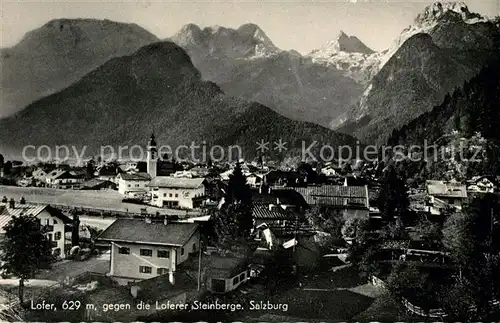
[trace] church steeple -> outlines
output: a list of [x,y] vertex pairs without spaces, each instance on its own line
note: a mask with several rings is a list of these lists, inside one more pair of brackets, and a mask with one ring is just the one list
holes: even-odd
[[148,145],[148,147],[156,147],[157,145],[155,138],[154,133],[153,133],[150,138]]
[[158,156],[157,145],[154,134],[152,134],[148,143],[147,152],[147,173],[152,177],[150,178],[155,178],[157,173],[157,164]]

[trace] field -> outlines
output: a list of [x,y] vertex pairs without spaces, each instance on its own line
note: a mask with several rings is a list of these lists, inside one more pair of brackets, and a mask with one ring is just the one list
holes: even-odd
[[142,208],[146,208],[148,213],[153,214],[157,212],[161,214],[176,215],[199,214],[199,212],[173,209],[167,209],[135,204],[127,203],[122,202],[123,196],[116,191],[92,191],[68,190],[44,188],[5,186],[0,185],[0,197],[6,196],[8,199],[13,198],[18,202],[22,196],[26,199],[27,203],[40,203],[61,206],[91,208],[106,211],[114,211],[123,212],[140,213]]

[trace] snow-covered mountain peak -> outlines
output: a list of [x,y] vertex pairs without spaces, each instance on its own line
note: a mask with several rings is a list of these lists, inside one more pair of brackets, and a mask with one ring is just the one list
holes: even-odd
[[375,52],[368,47],[360,40],[355,36],[348,36],[344,31],[340,30],[335,39],[330,41],[321,49],[317,52],[323,51],[324,52],[343,52],[350,53],[371,54]]
[[453,17],[461,18],[463,21],[468,22],[468,20],[482,18],[479,14],[473,13],[470,12],[467,6],[464,2],[436,2],[426,7],[420,14],[418,14],[414,21],[414,25],[419,26],[432,25],[437,23],[441,19],[446,16]]

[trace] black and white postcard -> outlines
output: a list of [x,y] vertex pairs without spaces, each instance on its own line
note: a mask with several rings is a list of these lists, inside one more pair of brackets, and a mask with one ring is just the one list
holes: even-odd
[[57,0],[3,0],[0,9],[0,322],[247,322],[500,321],[500,2],[496,0],[467,0],[463,2],[435,2],[424,0],[186,0]]

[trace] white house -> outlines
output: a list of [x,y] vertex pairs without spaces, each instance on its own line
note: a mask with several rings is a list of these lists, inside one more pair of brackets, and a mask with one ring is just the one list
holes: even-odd
[[487,176],[477,176],[468,181],[467,191],[471,192],[480,193],[494,193],[497,188],[494,179]]
[[11,203],[0,203],[0,233],[4,235],[5,231],[4,228],[13,216],[31,215],[39,219],[40,225],[46,230],[46,234],[51,244],[53,255],[58,256],[62,258],[66,257],[71,247],[71,235],[68,240],[66,237],[66,224],[71,224],[72,220],[59,211],[48,205],[43,205]]
[[56,169],[46,175],[46,183],[48,187],[64,189],[73,188],[77,188],[80,184],[84,182],[84,177],[73,172],[67,170],[61,169]]
[[125,195],[131,193],[143,193],[148,191],[148,186],[151,181],[151,176],[146,173],[122,173],[117,176],[118,188],[118,193]]
[[158,207],[180,208],[191,209],[197,207],[202,202],[201,198],[205,196],[205,178],[179,178],[167,176],[157,176],[151,181],[149,185],[151,196],[151,204]]
[[336,169],[331,165],[329,165],[321,169],[321,173],[325,175],[326,176],[337,176],[338,174],[337,169]]
[[461,210],[463,205],[466,201],[468,196],[466,186],[456,181],[447,181],[427,180],[426,184],[428,204],[428,209],[431,214],[437,215],[441,214],[441,211],[448,206],[453,207],[458,210]]
[[246,176],[246,183],[250,186],[255,188],[260,186],[262,183],[264,175],[263,174],[259,174],[253,173]]
[[122,284],[152,278],[160,275],[169,274],[169,280],[173,283],[177,266],[187,260],[190,253],[199,251],[199,235],[198,224],[192,223],[171,223],[166,220],[156,222],[150,218],[140,219],[121,219],[115,221],[98,237],[98,241],[111,243],[111,259],[109,275]]

